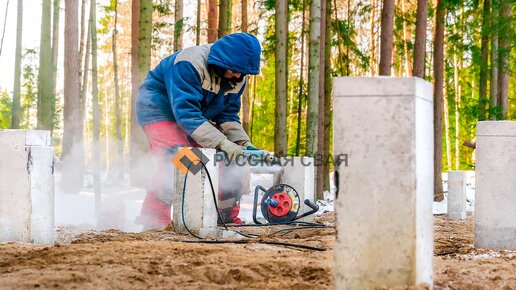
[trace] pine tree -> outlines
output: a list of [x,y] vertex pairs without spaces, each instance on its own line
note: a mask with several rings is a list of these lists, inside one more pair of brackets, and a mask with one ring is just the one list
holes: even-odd
[[11,128],[16,129],[20,128],[20,113],[21,115],[20,101],[21,72],[22,45],[23,25],[23,0],[18,0],[17,15],[17,27],[16,40],[15,63],[14,79],[13,94],[12,115]]
[[379,75],[391,75],[392,57],[393,31],[394,7],[394,0],[384,0],[383,5],[381,19],[381,33],[380,54]]
[[274,149],[276,155],[281,156],[286,155],[288,142],[287,135],[287,103],[288,65],[287,61],[288,49],[288,0],[283,1],[276,1],[275,6],[275,31],[276,35],[275,56],[275,71],[276,75],[275,82],[275,122]]
[[315,156],[317,150],[318,124],[319,90],[320,64],[321,18],[321,0],[312,0],[310,7],[310,32],[309,55],[309,65],[308,88],[308,103],[307,126],[306,130],[307,142],[306,154],[309,156]]
[[43,129],[50,130],[52,126],[52,108],[51,110],[52,98],[52,60],[51,37],[51,0],[43,0],[42,11],[41,31],[40,36],[40,51],[39,62],[38,85],[38,106],[37,120],[38,118],[37,129]]

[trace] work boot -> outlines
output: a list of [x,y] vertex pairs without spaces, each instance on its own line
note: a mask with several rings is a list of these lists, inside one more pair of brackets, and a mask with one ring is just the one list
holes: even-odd
[[171,219],[171,206],[161,201],[157,196],[157,191],[148,191],[146,196],[142,205],[139,221],[143,226],[143,230],[162,228],[166,227],[170,223]]

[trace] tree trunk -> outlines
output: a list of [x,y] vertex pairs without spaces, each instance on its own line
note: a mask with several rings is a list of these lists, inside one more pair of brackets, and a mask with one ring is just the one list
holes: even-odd
[[[375,76],[376,74],[376,37],[375,30],[374,30],[376,26],[375,20],[376,6],[376,0],[371,0],[371,11],[370,32],[370,37],[371,53],[369,65],[370,67],[371,76]],[[348,11],[350,9],[349,5],[348,7]],[[349,53],[348,56],[349,58]]]
[[51,93],[51,116],[52,120],[51,125],[52,132],[54,128],[54,122],[56,118],[56,86],[57,74],[59,38],[59,29],[60,7],[60,0],[54,0],[53,7],[52,33],[52,66]]
[[509,60],[511,49],[511,40],[515,39],[511,37],[512,33],[512,0],[502,0],[500,6],[500,15],[499,20],[500,22],[498,26],[499,30],[499,74],[498,81],[499,99],[502,112],[502,119],[506,120],[508,117],[508,98],[509,76],[510,73]]
[[[330,185],[329,177],[330,167],[327,158],[332,155],[330,151],[331,141],[331,130],[333,117],[332,106],[333,101],[332,94],[332,81],[331,58],[331,48],[332,33],[331,29],[332,25],[332,21],[331,17],[332,13],[332,9],[331,0],[327,0],[326,14],[325,37],[324,62],[325,71],[324,96],[324,138],[323,155],[325,161],[323,165],[323,180],[324,184],[323,189],[325,191],[330,191]],[[334,9],[336,9],[335,5]]]
[[[152,20],[152,0],[133,0],[132,33],[132,62],[131,66],[132,78],[132,104],[135,104],[139,87],[148,72],[150,66],[151,46]],[[131,184],[136,185],[144,185],[146,181],[142,179],[142,174],[146,169],[140,168],[137,161],[146,150],[147,146],[146,138],[142,128],[136,122],[135,110],[131,108],[131,140],[130,144],[131,158],[130,162],[131,166]]]
[[[80,25],[80,34],[79,55],[78,59],[79,65],[79,86],[82,93],[82,86],[85,84],[81,82],[83,78],[82,76],[84,74],[82,73],[87,74],[87,72],[81,70],[83,57],[84,54],[85,36],[85,25],[88,25],[85,23],[86,5],[86,1],[88,0],[81,0]],[[82,104],[83,101],[81,97],[81,103]],[[87,37],[89,37],[89,35],[86,36]],[[81,109],[83,106],[81,105]]]
[[449,107],[447,93],[447,84],[445,81],[444,85],[444,89],[443,104],[444,111],[445,133],[445,145],[446,149],[447,171],[451,170],[451,163],[452,165],[451,156],[451,145],[450,134],[449,113]]
[[312,0],[310,7],[310,32],[309,55],[309,63],[308,94],[308,109],[307,120],[306,137],[307,141],[306,154],[312,157],[317,153],[318,122],[319,94],[319,88],[320,84],[319,80],[320,68],[320,58],[321,8],[321,0]]
[[[492,6],[491,19],[491,40],[490,69],[490,103],[491,109],[499,105],[498,102],[498,23],[497,19],[499,10],[495,0]],[[490,119],[496,120],[497,118],[496,114],[492,110],[490,113]]]
[[40,42],[39,67],[38,80],[38,91],[37,114],[37,128],[39,129],[50,130],[52,126],[52,107],[51,109],[52,102],[52,60],[51,37],[51,0],[43,0],[42,11]]
[[117,49],[117,36],[118,32],[117,28],[118,16],[118,0],[114,0],[114,27],[112,37],[112,43],[113,65],[114,74],[115,96],[115,103],[116,125],[117,147],[117,161],[116,168],[118,172],[118,180],[123,180],[123,174],[124,170],[123,165],[123,144],[121,126],[121,108],[120,93],[118,72]]
[[182,50],[183,46],[183,28],[184,24],[183,11],[183,0],[176,0],[175,3],[175,14],[174,35],[174,51]]
[[241,28],[242,32],[247,32],[248,30],[248,11],[247,13],[248,7],[248,1],[246,0],[241,0],[241,15],[242,19]]
[[[459,117],[460,113],[461,93],[460,77],[459,73],[462,68],[462,60],[458,60],[457,50],[454,54],[454,80],[455,102],[455,170],[459,170],[460,166],[460,121]],[[461,42],[459,47],[462,47],[462,41],[458,40]],[[464,15],[464,12],[462,11],[461,15]],[[459,32],[463,35],[463,31]]]
[[[321,31],[320,44],[320,52],[319,59],[320,63],[319,82],[319,98],[317,122],[317,158],[324,158],[324,142],[325,130],[324,126],[325,106],[324,102],[325,100],[325,73],[326,69],[325,64],[325,52],[326,36],[325,32],[326,26],[326,0],[321,0],[321,23],[320,27]],[[323,199],[324,183],[324,168],[323,163],[316,163],[316,199]]]
[[[408,46],[408,44],[411,40],[411,33],[410,29],[407,24],[407,22],[404,18],[403,24],[404,42],[404,47],[405,69],[405,76],[411,76],[412,72],[412,63],[410,57],[410,52]],[[408,6],[407,0],[401,0],[403,14],[405,19],[407,14],[410,14],[406,11],[408,10],[407,4]]]
[[426,32],[427,20],[428,0],[417,0],[416,25],[416,30],[414,52],[413,68],[412,75],[417,77],[424,78],[425,68],[425,60],[426,54],[425,50],[426,46]]
[[18,0],[17,13],[17,28],[16,39],[15,62],[14,79],[13,92],[12,115],[11,128],[16,129],[20,128],[20,112],[21,114],[20,105],[20,95],[21,73],[22,42],[23,24],[23,0]]
[[196,44],[197,46],[200,45],[200,38],[201,32],[200,34],[201,20],[201,9],[202,5],[201,4],[201,0],[198,0],[197,2],[196,21],[196,29],[195,27],[196,35]]
[[393,31],[394,9],[395,4],[394,0],[384,0],[383,5],[381,19],[381,35],[380,54],[379,75],[391,75],[392,57]]
[[217,0],[208,0],[209,1],[208,18],[208,29],[207,33],[208,43],[212,43],[216,41],[218,38],[218,32],[217,28],[218,22],[218,17]]
[[2,34],[0,42],[0,57],[3,47],[3,41],[4,41],[6,25],[8,13],[9,4],[9,0],[7,0],[6,5],[4,17],[4,21],[3,25]]
[[[344,54],[342,50],[342,38],[340,29],[339,22],[337,7],[337,2],[338,1],[334,0],[333,3],[335,14],[334,18],[335,16],[334,24],[335,22],[335,27],[337,27],[336,32],[337,41],[338,57],[338,63],[339,71],[342,76],[346,75],[345,71],[344,70],[344,65],[343,60]],[[349,9],[349,0],[347,1],[348,7],[348,11]]]
[[489,24],[490,4],[491,0],[484,0],[483,14],[481,34],[482,34],[481,43],[481,60],[479,78],[479,107],[478,120],[481,121],[486,119],[486,105],[488,101],[487,96],[487,89],[488,67],[488,57],[489,53],[488,49],[489,35],[490,33],[489,28]]
[[101,197],[100,161],[100,112],[98,96],[97,56],[97,44],[96,21],[96,0],[91,0],[90,5],[90,23],[92,63],[92,101],[93,123],[93,154],[92,158],[94,183],[95,201],[95,213],[98,221],[100,215]]
[[[251,76],[248,76],[247,79],[246,87],[242,96],[242,124],[245,131],[249,134],[250,132],[249,124],[250,120],[249,112],[250,102],[249,94],[250,86]],[[242,8],[241,13],[242,20],[241,27],[242,32],[247,32],[248,28],[248,21],[247,4],[247,0],[242,0],[241,4]]]
[[301,41],[300,72],[299,89],[297,109],[297,121],[296,144],[296,156],[300,156],[300,142],[301,136],[300,138],[301,128],[301,114],[303,109],[302,105],[303,101],[304,74],[304,70],[305,48],[305,25],[306,19],[305,15],[306,9],[306,0],[303,0],[302,20],[301,29]]
[[86,38],[86,45],[84,67],[82,77],[82,82],[80,102],[81,122],[81,136],[83,133],[84,129],[84,123],[86,112],[87,94],[88,82],[87,84],[89,70],[91,47],[91,33],[90,28],[91,30],[89,19],[87,23]]
[[444,198],[442,184],[442,121],[443,99],[444,67],[444,21],[446,12],[445,3],[443,0],[437,0],[436,17],[434,44],[434,127],[434,201],[442,201]]
[[275,1],[275,15],[276,19],[275,24],[276,43],[275,48],[275,72],[276,76],[275,87],[275,127],[274,142],[275,154],[278,156],[285,156],[287,153],[287,107],[287,92],[288,76],[287,78],[288,68],[287,58],[288,52],[288,1]]
[[78,0],[65,0],[64,49],[64,105],[63,140],[63,144],[61,157],[63,165],[62,176],[62,186],[65,192],[70,193],[78,193],[82,186],[83,176],[84,149],[82,142],[82,116],[80,108],[79,86],[78,47],[79,35],[78,20],[78,11],[79,5]]
[[228,21],[230,21],[230,16],[228,12],[230,5],[230,1],[233,1],[231,0],[220,0],[219,5],[219,12],[218,33],[218,38],[220,38],[226,35],[227,35],[228,27]]

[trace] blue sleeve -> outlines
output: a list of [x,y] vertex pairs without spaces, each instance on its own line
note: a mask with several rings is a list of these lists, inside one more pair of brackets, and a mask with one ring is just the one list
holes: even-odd
[[207,121],[202,115],[201,107],[201,103],[203,96],[202,92],[201,77],[197,71],[191,63],[186,61],[180,61],[165,73],[165,83],[168,95],[174,116],[177,123],[189,136],[201,125]]
[[246,85],[246,83],[245,83],[237,94],[236,98],[230,102],[230,103],[225,109],[225,110],[216,116],[213,121],[215,121],[217,125],[219,125],[228,122],[236,122],[240,123],[240,119],[238,115],[240,111],[241,107],[241,96],[243,93],[245,89]]

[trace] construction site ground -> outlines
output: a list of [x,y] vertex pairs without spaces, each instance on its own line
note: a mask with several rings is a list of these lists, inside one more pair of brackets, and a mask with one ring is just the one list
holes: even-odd
[[[98,232],[92,231],[83,231],[70,227],[59,228],[57,232],[57,243],[54,247],[15,243],[0,243],[0,289],[52,288],[69,289],[333,289],[334,254],[332,249],[336,242],[334,225],[335,213],[327,213],[316,220],[331,227],[299,230],[284,234],[268,235],[282,227],[239,228],[243,231],[262,235],[256,240],[287,242],[329,249],[323,252],[252,242],[241,244],[209,244],[180,242],[186,240],[196,240],[190,236],[175,234],[171,228],[140,233],[126,233],[114,230]],[[474,249],[473,244],[473,217],[460,221],[449,220],[442,216],[435,216],[435,234],[434,281],[435,289],[516,289],[516,251]],[[425,285],[409,288],[401,285],[392,289],[426,289]]]

